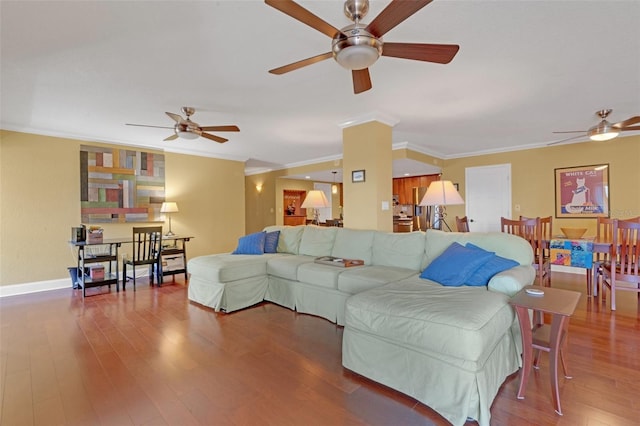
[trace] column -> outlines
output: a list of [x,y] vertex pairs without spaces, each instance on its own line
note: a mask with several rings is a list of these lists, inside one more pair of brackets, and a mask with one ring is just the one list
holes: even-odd
[[[377,114],[355,120],[351,120],[341,125],[343,129],[343,179],[344,227],[356,229],[371,229],[391,232],[393,228],[392,185],[392,128],[398,121]],[[361,176],[364,181],[358,181]]]

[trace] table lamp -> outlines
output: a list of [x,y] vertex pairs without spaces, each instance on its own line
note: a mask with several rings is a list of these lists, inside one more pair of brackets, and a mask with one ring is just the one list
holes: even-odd
[[442,230],[443,223],[450,232],[451,229],[445,220],[446,212],[445,205],[455,205],[464,204],[464,201],[456,189],[451,181],[434,181],[429,186],[424,196],[419,205],[422,206],[435,206],[435,215],[433,228]]
[[309,208],[313,209],[313,221],[319,226],[319,208],[324,208],[329,207],[329,203],[323,191],[317,190],[311,190],[307,195],[300,208]]
[[164,235],[167,236],[172,236],[176,235],[172,232],[171,225],[171,214],[179,212],[179,210],[176,202],[163,202],[160,211],[162,213],[168,214],[167,215],[169,219],[169,231]]

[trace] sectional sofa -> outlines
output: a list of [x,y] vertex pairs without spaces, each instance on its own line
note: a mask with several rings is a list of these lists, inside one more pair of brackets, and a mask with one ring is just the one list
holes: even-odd
[[[448,233],[436,230],[408,233],[391,233],[343,228],[307,226],[272,226],[264,229],[268,234],[279,233],[276,252],[254,255],[224,253],[197,257],[189,261],[189,299],[218,311],[233,312],[266,300],[299,312],[317,315],[343,326],[343,365],[350,370],[414,397],[434,409],[453,424],[462,424],[469,418],[477,420],[481,426],[489,425],[491,404],[505,378],[516,371],[520,363],[521,344],[517,320],[508,301],[511,296],[534,281],[533,254],[530,245],[519,237],[501,233]],[[503,258],[513,259],[516,266],[495,275],[483,286],[446,286],[421,276],[422,271],[439,263],[453,242],[464,246],[470,243]],[[316,263],[315,259],[322,256],[364,260],[364,265],[346,268]],[[468,262],[462,262],[448,269],[450,275],[461,274]]]

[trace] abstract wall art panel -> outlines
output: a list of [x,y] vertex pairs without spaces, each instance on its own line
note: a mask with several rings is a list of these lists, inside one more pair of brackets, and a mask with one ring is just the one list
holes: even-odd
[[150,222],[162,221],[160,209],[165,199],[165,162],[163,154],[122,149],[88,146],[82,145],[80,149],[80,170],[81,222],[87,223]]

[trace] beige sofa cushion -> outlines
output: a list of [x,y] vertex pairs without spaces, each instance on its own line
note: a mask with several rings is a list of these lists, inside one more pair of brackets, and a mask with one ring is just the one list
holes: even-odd
[[508,332],[515,319],[514,309],[508,304],[509,297],[504,294],[489,291],[484,287],[445,287],[431,281],[421,279],[416,276],[348,297],[346,304],[346,324],[350,327],[424,352],[439,354],[451,363],[474,371],[481,368],[498,341]]
[[523,265],[531,265],[533,261],[533,252],[529,243],[524,239],[514,235],[500,232],[480,233],[473,232],[471,233],[447,232],[436,230],[426,230],[426,255],[424,267],[430,263],[447,249],[454,241],[464,246],[468,242],[478,246],[488,251],[494,252],[499,256],[514,260]]
[[261,275],[267,274],[267,261],[272,258],[280,256],[276,254],[248,255],[216,254],[210,255],[200,256],[190,259],[188,263],[188,269],[191,274],[198,277],[203,280],[218,283],[229,282]]
[[322,227],[310,225],[302,227],[303,231],[300,242],[298,254],[318,257],[321,256],[329,256],[331,253],[338,228],[336,227]]
[[302,264],[298,267],[297,274],[298,281],[302,283],[309,284],[320,287],[336,289],[338,286],[338,278],[347,268],[326,265],[310,262],[308,263]]
[[279,256],[273,257],[267,262],[266,273],[273,276],[296,281],[298,278],[297,274],[299,266],[306,263],[313,262],[315,258],[310,256],[304,256],[300,255],[294,256],[288,256]]
[[393,266],[403,268],[411,269],[415,271],[419,271],[424,261],[425,241],[425,235],[423,232],[401,233],[392,233],[376,232],[374,238],[372,254],[372,264],[382,266]]
[[355,294],[373,288],[379,287],[383,285],[409,277],[418,273],[411,269],[402,268],[387,266],[368,266],[362,267],[347,268],[338,278],[338,289],[349,294]]
[[371,264],[372,254],[372,248],[375,232],[371,230],[358,230],[342,228],[337,228],[337,232],[331,255],[340,258],[357,259],[365,261],[365,265]]
[[301,226],[284,226],[282,227],[268,227],[264,229],[270,232],[276,230],[280,230],[280,232],[277,249],[277,253],[283,253],[298,254],[299,252],[300,240],[305,227]]

